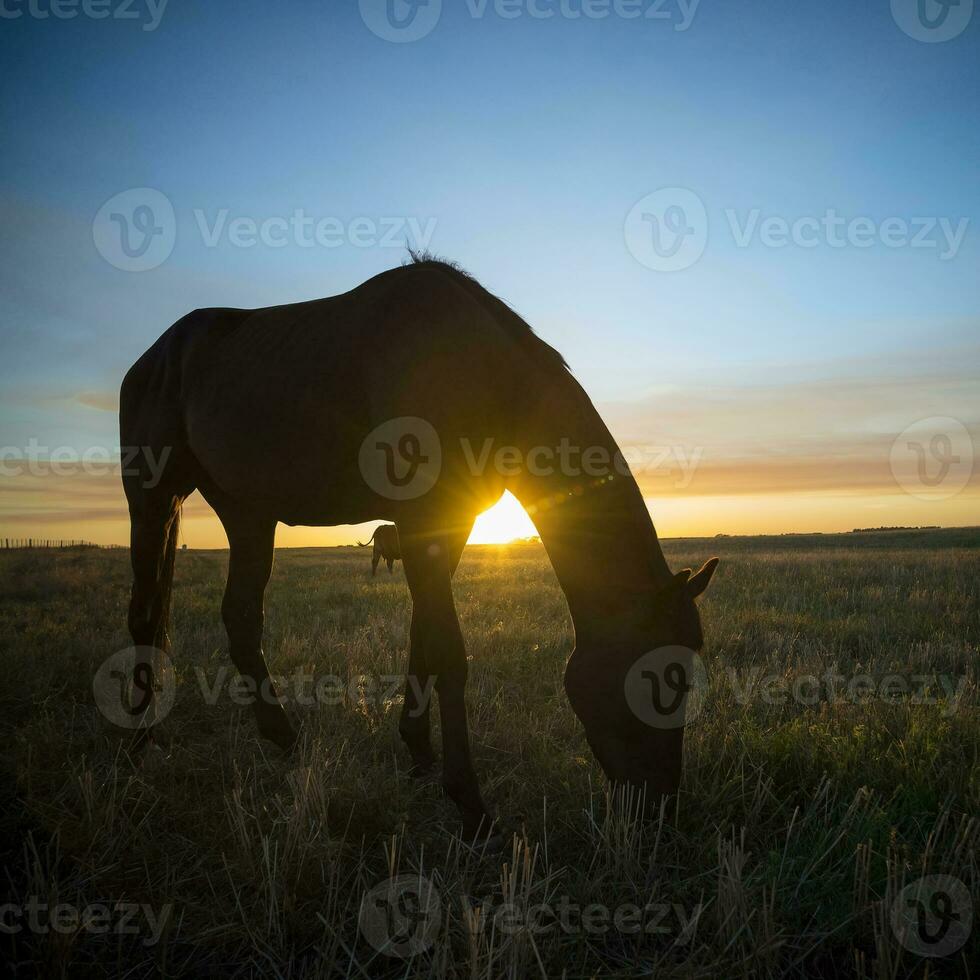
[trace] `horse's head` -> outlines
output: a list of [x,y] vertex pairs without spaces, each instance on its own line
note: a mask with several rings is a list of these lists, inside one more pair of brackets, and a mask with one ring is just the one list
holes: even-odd
[[674,575],[673,581],[645,604],[643,611],[627,623],[619,623],[606,639],[591,637],[574,651],[566,669],[565,688],[573,708],[584,725],[588,742],[610,781],[644,792],[649,805],[678,788],[681,772],[683,734],[691,689],[698,684],[697,653],[704,642],[696,599],[707,587],[719,560],[712,558],[694,575],[689,568]]

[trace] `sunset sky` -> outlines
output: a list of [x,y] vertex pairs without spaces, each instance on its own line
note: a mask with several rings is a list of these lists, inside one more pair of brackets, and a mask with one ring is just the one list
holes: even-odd
[[[123,543],[129,531],[119,478],[104,456],[118,456],[117,391],[126,368],[175,320],[197,306],[269,306],[342,292],[405,259],[404,242],[453,258],[516,308],[566,359],[628,454],[662,536],[846,530],[867,525],[980,524],[980,484],[972,448],[980,448],[980,14],[953,40],[926,44],[901,29],[887,1],[863,4],[665,3],[668,18],[608,16],[561,17],[559,1],[520,5],[432,0],[439,19],[423,38],[396,44],[372,32],[374,2],[190,4],[174,2],[160,9],[137,3],[142,20],[32,17],[25,2],[0,23],[4,133],[0,283],[0,537],[52,537]],[[128,272],[99,251],[100,208],[134,187],[157,190],[173,208],[173,249],[155,268]],[[704,250],[683,269],[662,270],[643,235],[658,231],[639,201],[664,188],[681,189],[704,207],[683,212]],[[184,539],[192,548],[224,545],[221,528],[196,494],[185,506]],[[280,529],[280,545],[349,543],[366,528]],[[476,541],[532,532],[514,506],[495,523],[484,521]],[[927,480],[917,479],[912,445],[924,446]],[[949,480],[930,483],[937,466],[952,458]],[[648,206],[667,235],[676,212],[659,212]],[[318,243],[309,228],[319,221],[331,232]]]

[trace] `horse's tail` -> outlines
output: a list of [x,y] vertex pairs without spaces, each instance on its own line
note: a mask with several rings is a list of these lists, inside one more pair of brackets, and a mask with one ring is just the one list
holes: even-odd
[[365,547],[370,544],[374,540],[375,534],[378,532],[376,527],[368,541],[364,542],[357,542],[358,546]]

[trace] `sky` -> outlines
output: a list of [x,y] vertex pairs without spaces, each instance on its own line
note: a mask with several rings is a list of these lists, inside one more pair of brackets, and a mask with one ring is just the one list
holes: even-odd
[[[129,531],[118,472],[117,392],[125,369],[175,320],[196,307],[273,305],[339,293],[405,260],[407,244],[453,258],[515,307],[566,359],[625,450],[662,536],[845,530],[864,526],[978,524],[980,423],[980,19],[969,0],[951,8],[919,0],[807,4],[666,0],[459,0],[194,4],[177,0],[4,0],[0,14],[3,141],[0,192],[0,537],[50,537],[123,544]],[[196,494],[185,506],[184,539],[192,548],[224,545],[221,528]],[[282,545],[350,543],[366,528],[279,528]],[[513,503],[483,528],[483,540],[534,531]]]

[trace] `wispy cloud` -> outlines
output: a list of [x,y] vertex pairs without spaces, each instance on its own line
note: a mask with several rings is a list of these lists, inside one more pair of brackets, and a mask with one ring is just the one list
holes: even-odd
[[[605,405],[602,413],[623,447],[671,447],[664,464],[636,474],[644,492],[652,495],[731,494],[832,490],[894,492],[898,490],[888,462],[896,437],[911,424],[930,417],[950,417],[961,423],[972,436],[974,449],[980,447],[980,374],[969,367],[980,362],[974,351],[940,374],[933,363],[924,371],[897,376],[863,375],[834,366],[845,378],[806,378],[813,366],[785,370],[781,381],[706,386],[690,392],[662,391],[637,402]],[[690,479],[683,479],[684,460],[697,462]]]
[[115,412],[119,409],[118,394],[114,392],[98,391],[81,392],[75,396],[75,400],[84,406],[108,412]]

